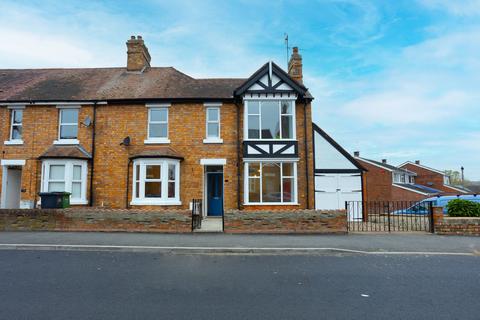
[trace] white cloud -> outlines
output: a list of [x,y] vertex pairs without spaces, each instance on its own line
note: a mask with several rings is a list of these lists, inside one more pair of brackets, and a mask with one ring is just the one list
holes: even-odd
[[461,16],[469,16],[480,15],[480,0],[420,0],[420,3],[429,8],[434,9],[438,9],[446,11],[452,15]]

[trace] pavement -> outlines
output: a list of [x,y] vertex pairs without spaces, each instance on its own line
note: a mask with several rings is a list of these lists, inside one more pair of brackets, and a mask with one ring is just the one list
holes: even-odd
[[[396,255],[366,255],[337,253],[321,255],[271,255],[167,254],[155,252],[105,251],[0,250],[0,319],[72,320],[95,319],[110,320],[147,319],[227,319],[231,320],[250,319],[276,320],[291,319],[409,319],[435,320],[454,319],[479,319],[480,256]],[[375,238],[381,243],[389,242],[383,237],[337,237],[337,241],[347,238],[360,242]],[[225,237],[216,238],[243,242],[239,236]],[[331,237],[311,237],[319,244]],[[299,238],[294,242],[297,246],[305,242]],[[95,238],[97,234],[87,234],[85,238]],[[274,241],[277,237],[259,237]],[[85,237],[77,233],[77,241]],[[136,235],[118,235],[129,238]],[[406,238],[394,236],[398,240]]]
[[115,233],[93,232],[0,232],[0,249],[82,250],[109,251],[142,251],[196,253],[309,253],[335,252],[369,254],[425,254],[448,255],[480,255],[480,237],[447,236],[419,233],[363,234],[335,235],[251,235],[229,234],[171,234],[149,233]]

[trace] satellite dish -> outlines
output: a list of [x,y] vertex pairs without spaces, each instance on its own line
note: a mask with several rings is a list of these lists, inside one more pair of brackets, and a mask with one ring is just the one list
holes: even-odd
[[87,116],[84,121],[83,123],[85,127],[89,127],[91,125],[92,121],[90,117],[91,116]]
[[125,137],[120,145],[122,145],[129,146],[131,142],[131,140],[129,136]]

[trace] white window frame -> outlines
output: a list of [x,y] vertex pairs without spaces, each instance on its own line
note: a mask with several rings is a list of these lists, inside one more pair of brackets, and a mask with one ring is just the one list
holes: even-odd
[[[65,182],[65,191],[72,193],[72,182],[81,182],[81,198],[70,198],[70,203],[74,205],[83,205],[88,204],[87,197],[87,181],[88,169],[87,160],[58,159],[50,159],[42,161],[42,192],[48,192],[50,165],[64,165],[65,167],[64,180],[57,180]],[[81,180],[73,180],[73,166],[76,165],[81,166]]]
[[[23,106],[19,107],[9,108],[10,110],[10,125],[9,140],[5,141],[4,142],[5,145],[22,145],[23,143],[23,134],[24,136],[23,127],[23,113],[25,108],[26,107]],[[14,126],[19,127],[23,128],[22,129],[21,139],[13,139],[13,128]],[[20,111],[21,113],[22,111],[22,122],[19,124],[14,124],[14,117],[15,113]]]
[[[259,140],[264,141],[296,141],[296,109],[295,98],[280,98],[282,97],[274,99],[244,99],[245,112],[244,113],[244,133],[245,141],[255,141]],[[278,102],[279,114],[279,120],[280,138],[282,135],[282,126],[281,124],[282,116],[287,116],[282,114],[281,109],[281,103],[287,101],[291,103],[292,109],[292,113],[287,115],[293,117],[292,118],[292,138],[267,139],[261,138],[262,126],[261,127],[262,119],[262,115],[261,106],[262,102],[268,102],[274,101]],[[248,130],[248,115],[259,115],[259,126],[260,138],[250,138]],[[249,113],[249,104],[252,102],[260,102],[259,110],[259,114]]]
[[[206,137],[203,141],[203,143],[223,143],[223,139],[221,137],[221,113],[220,104],[205,104],[205,122],[205,137]],[[218,136],[216,137],[209,137],[208,134],[208,125],[210,124],[217,124],[218,126]],[[218,120],[210,120],[208,116],[209,112],[209,110],[216,110],[217,112],[217,116]]]
[[[147,139],[143,141],[146,144],[166,144],[170,143],[169,134],[169,110],[170,104],[149,104],[145,106],[148,108]],[[166,124],[167,126],[167,136],[165,137],[150,137],[150,124]],[[153,110],[166,110],[167,117],[167,121],[151,121],[151,111]]]
[[[298,205],[298,182],[297,165],[298,161],[293,161],[290,159],[286,160],[282,159],[270,160],[250,161],[244,162],[244,205]],[[282,202],[263,202],[262,187],[262,164],[265,163],[292,163],[293,165],[294,176],[283,176],[283,166],[280,166],[280,192],[282,196]],[[260,176],[257,178],[260,179],[259,189],[260,187],[260,202],[249,202],[249,166],[251,163],[260,164]],[[294,188],[294,198],[292,202],[283,202],[283,178],[293,178]]]
[[[140,158],[133,161],[133,176],[132,199],[130,203],[132,205],[181,205],[180,196],[180,160],[166,158],[144,159]],[[145,190],[144,190],[146,178],[145,179],[147,165],[161,165],[161,188],[162,198],[149,198],[145,197]],[[168,178],[168,167],[169,163],[175,165],[175,198],[168,198],[168,182],[170,181]],[[137,190],[136,187],[136,182],[139,182],[139,196],[136,197]],[[137,166],[140,167],[139,173],[140,177],[137,177]],[[147,181],[153,181],[152,179]]]
[[[79,143],[78,137],[80,126],[79,127],[80,115],[80,106],[74,105],[76,106],[58,106],[58,133],[57,135],[58,139],[54,141],[54,144],[61,145],[78,145]],[[62,125],[67,125],[71,126],[76,125],[77,127],[77,138],[73,139],[65,139],[61,138],[61,129]],[[62,115],[63,111],[68,110],[73,110],[71,109],[76,109],[78,114],[77,119],[77,123],[62,123]]]

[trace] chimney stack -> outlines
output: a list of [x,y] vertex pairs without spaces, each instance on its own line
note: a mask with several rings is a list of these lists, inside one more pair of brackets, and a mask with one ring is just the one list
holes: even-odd
[[415,160],[415,164],[419,165],[420,164],[420,160]]
[[139,71],[141,72],[147,68],[150,67],[150,63],[151,59],[148,49],[145,45],[142,36],[133,36],[126,42],[127,48],[127,71]]
[[384,164],[387,164],[387,159],[382,159],[382,163]]
[[354,151],[354,157],[359,157],[360,156],[360,152],[358,151]]
[[293,47],[293,51],[289,61],[288,64],[288,73],[291,78],[295,80],[299,83],[303,85],[303,71],[302,58],[300,54],[298,52],[298,47]]

